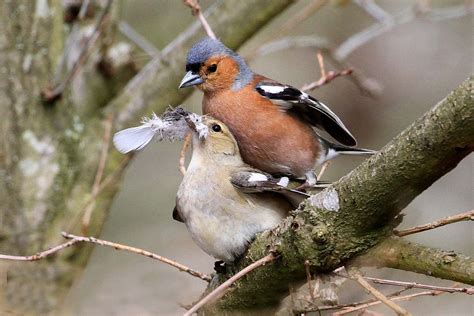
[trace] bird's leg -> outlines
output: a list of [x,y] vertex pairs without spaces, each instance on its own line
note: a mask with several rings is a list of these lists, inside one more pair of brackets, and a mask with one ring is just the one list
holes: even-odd
[[315,173],[314,170],[311,170],[305,173],[305,177],[306,181],[301,185],[296,188],[296,190],[303,191],[316,185],[317,181],[317,178]]
[[215,270],[217,274],[222,274],[226,273],[226,265],[224,261],[220,260],[214,263],[214,270]]

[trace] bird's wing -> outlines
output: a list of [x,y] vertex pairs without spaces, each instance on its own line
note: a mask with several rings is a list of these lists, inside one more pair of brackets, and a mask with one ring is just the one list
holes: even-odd
[[298,89],[288,85],[284,85],[268,79],[263,79],[257,84],[255,88],[258,93],[272,101],[276,105],[280,106],[283,110],[294,113],[312,125],[326,130],[331,136],[342,144],[349,146],[357,145],[354,137],[345,126],[335,113],[330,110],[326,105]]
[[289,183],[289,179],[285,177],[278,178],[256,169],[249,167],[242,167],[232,172],[230,182],[231,180],[232,185],[242,192],[247,193],[252,193],[275,192],[284,195],[292,204],[297,205],[303,200],[309,197],[309,195],[305,193],[287,187]]

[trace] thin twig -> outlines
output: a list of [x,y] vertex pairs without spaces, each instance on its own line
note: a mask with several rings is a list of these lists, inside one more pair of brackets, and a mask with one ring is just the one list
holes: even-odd
[[121,250],[141,255],[157,260],[161,262],[169,265],[176,268],[181,271],[185,272],[193,276],[209,282],[211,279],[209,276],[197,271],[190,268],[175,261],[151,252],[138,248],[130,246],[99,239],[92,237],[88,237],[78,236],[64,232],[62,232],[62,236],[67,239],[77,240],[76,241],[89,243],[96,244],[102,246],[114,248],[116,250]]
[[317,57],[318,63],[320,68],[321,78],[323,78],[327,76],[325,68],[324,59],[322,54],[321,51],[318,51],[317,53]]
[[42,96],[44,101],[49,102],[53,102],[59,98],[65,90],[68,85],[75,77],[84,63],[86,62],[93,46],[93,45],[99,37],[103,26],[111,6],[114,0],[108,0],[106,5],[97,21],[92,34],[88,38],[82,50],[72,68],[68,73],[63,81],[53,86],[42,91]]
[[376,3],[374,0],[354,0],[355,3],[365,11],[369,15],[380,23],[393,23],[393,17]]
[[395,230],[394,233],[395,235],[400,237],[425,231],[433,229],[453,223],[463,221],[474,220],[474,210],[470,210],[470,211],[463,213],[443,218],[433,222],[413,227],[405,230],[399,231]]
[[316,177],[316,180],[319,181],[320,181],[323,175],[328,167],[331,163],[331,161],[328,161],[324,162],[321,166],[321,168],[319,172]]
[[311,83],[304,85],[301,90],[306,92],[317,88],[329,83],[336,78],[340,76],[351,75],[354,69],[350,68],[338,72],[332,71],[326,72],[323,55],[322,55],[321,51],[318,51],[317,58],[320,70],[320,79]]
[[389,18],[385,18],[383,22],[375,23],[359,32],[354,34],[344,41],[335,51],[335,55],[337,59],[344,60],[355,50],[373,39],[397,26],[408,23],[421,16],[425,17],[432,21],[438,21],[457,18],[470,14],[474,11],[474,6],[464,5],[456,5],[458,6],[444,7],[431,10],[425,14],[418,14],[422,12],[417,12],[416,6],[404,9],[398,13],[393,15]]
[[386,305],[397,313],[397,315],[407,316],[411,315],[410,313],[398,305],[396,304],[388,298],[382,293],[369,284],[359,272],[354,272],[353,275],[354,280],[355,280],[375,297]]
[[[53,77],[53,82],[58,82],[63,71],[64,66],[72,48],[74,43],[73,39],[77,37],[80,27],[78,23],[73,23],[71,30],[66,41],[64,49],[57,67]],[[90,0],[84,0],[81,5],[78,16],[77,15],[77,20],[82,21],[85,17],[88,10]],[[75,18],[75,22],[77,22]]]
[[[274,43],[279,42],[281,43],[281,36],[286,36],[293,28],[299,25],[309,18],[325,4],[329,1],[327,0],[314,0],[305,7],[300,10],[293,16],[287,19],[285,23],[279,27],[278,27],[276,32],[274,32],[264,40],[263,39],[263,44],[253,50],[247,54],[246,59],[250,60],[254,58],[259,55],[264,55],[263,51],[267,45],[271,46],[272,44],[270,42]],[[275,38],[280,38],[275,41],[273,39]]]
[[201,307],[208,303],[212,302],[218,299],[224,295],[229,289],[231,285],[244,276],[255,269],[265,265],[273,261],[277,258],[272,252],[270,254],[260,259],[249,265],[230,278],[208,294],[183,315],[186,316],[190,316],[194,313],[198,311]]
[[365,279],[373,282],[379,284],[386,284],[396,286],[402,286],[408,288],[416,288],[432,290],[445,292],[452,293],[464,293],[470,295],[474,295],[474,287],[465,287],[461,288],[455,287],[447,287],[427,285],[414,282],[407,282],[391,280],[369,277],[365,277]]
[[190,142],[192,138],[192,134],[190,131],[185,137],[184,139],[183,146],[180,153],[179,160],[179,170],[183,176],[185,175],[186,171],[185,160],[186,152],[190,144]]
[[71,240],[46,250],[30,256],[17,256],[0,254],[0,260],[27,261],[36,261],[53,255],[62,250],[79,243],[90,243],[125,251],[145,256],[154,259],[178,269],[191,275],[199,278],[210,283],[211,277],[181,264],[175,261],[151,252],[138,248],[103,240],[92,237],[88,237],[78,236],[64,232],[61,232],[63,237]]
[[[327,305],[310,307],[305,309],[295,310],[293,310],[295,314],[299,314],[319,311],[334,310],[351,307],[357,307],[357,306],[375,302],[381,302],[375,298],[370,299],[357,302],[343,304],[333,305]],[[386,295],[388,298],[392,298],[398,296],[405,291],[409,290],[408,288],[404,288],[402,289],[397,291],[390,294]]]
[[100,155],[99,162],[91,193],[95,198],[86,206],[82,220],[82,233],[87,235],[88,228],[90,223],[92,212],[95,206],[96,196],[97,198],[107,160],[108,156],[112,131],[113,121],[113,115],[109,115],[104,123],[105,126]]
[[52,255],[62,250],[72,246],[81,241],[74,239],[71,240],[56,246],[29,256],[22,256],[8,255],[0,254],[0,260],[25,261],[37,261],[43,259]]
[[[389,299],[392,301],[403,301],[410,300],[413,298],[421,296],[436,296],[444,293],[446,292],[438,291],[423,291],[425,292],[420,292],[403,296],[395,297]],[[380,300],[373,302],[356,306],[347,308],[341,311],[331,314],[334,316],[339,316],[354,312],[355,311],[368,308],[369,307],[381,304],[382,303]]]
[[[133,152],[126,155],[124,159],[120,162],[119,166],[101,182],[96,192],[92,192],[91,196],[87,200],[84,205],[84,211],[88,208],[90,204],[94,203],[95,200],[100,193],[105,189],[122,174],[124,170],[135,154]],[[75,226],[78,221],[78,218],[76,218],[70,222],[72,223],[68,230],[73,231]],[[80,212],[76,215],[80,216],[84,212]]]
[[120,32],[139,47],[145,52],[146,52],[148,56],[153,58],[159,55],[158,49],[150,42],[144,37],[140,34],[131,26],[125,21],[120,21],[118,24],[118,28]]
[[184,4],[188,6],[192,9],[193,15],[197,15],[203,27],[207,34],[210,38],[217,39],[217,38],[215,34],[204,16],[201,11],[200,5],[199,4],[199,0],[184,0]]
[[312,285],[311,279],[310,266],[310,262],[307,260],[306,259],[304,263],[306,272],[308,287],[309,293],[312,303],[314,303],[315,302],[314,289]]

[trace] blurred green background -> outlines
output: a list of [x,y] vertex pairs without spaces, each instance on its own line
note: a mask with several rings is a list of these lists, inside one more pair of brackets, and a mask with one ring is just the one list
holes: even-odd
[[[358,139],[360,146],[375,149],[380,148],[446,95],[473,72],[474,45],[473,40],[474,21],[471,14],[463,17],[437,21],[420,17],[380,35],[351,53],[346,61],[384,87],[382,92],[376,99],[361,95],[359,90],[348,78],[339,78],[311,94],[331,106]],[[178,159],[181,143],[168,144],[155,142],[139,153],[127,171],[121,192],[117,195],[101,237],[108,240],[140,247],[176,260],[200,271],[208,273],[212,271],[214,259],[207,255],[194,244],[184,226],[171,218],[176,192],[182,177],[178,170]],[[64,314],[75,315],[176,315],[185,311],[178,305],[194,302],[205,287],[206,283],[158,262],[142,257],[103,248],[96,248],[86,269],[66,300]],[[402,227],[408,227],[472,209],[474,205],[474,159],[472,154],[454,170],[437,182],[408,206]],[[123,1],[122,17],[160,50],[195,20],[189,9],[179,1],[155,0]],[[351,1],[330,1],[308,19],[291,30],[288,36],[308,35],[324,37],[336,45],[373,23],[373,19]],[[298,87],[319,78],[319,70],[316,59],[316,48],[293,48],[253,59],[250,64],[255,72]],[[473,223],[464,222],[409,237],[413,241],[474,255]],[[438,297],[424,297],[402,304],[415,315],[474,315],[474,300],[468,296],[445,294]],[[276,39],[281,26],[312,1],[299,1],[247,42],[240,52],[246,55],[269,39]],[[335,158],[325,175],[325,180],[336,180],[359,164],[362,158]],[[445,282],[409,273],[385,270],[376,270],[369,273],[399,280],[449,285],[453,282]],[[414,7],[415,1],[387,1],[376,1],[382,8],[393,14]],[[349,287],[340,297],[350,301],[360,300],[365,294],[359,287]],[[199,112],[202,94],[196,91],[184,104],[187,109]],[[470,1],[432,1],[433,7],[439,7],[466,3]],[[143,64],[148,59],[141,53],[136,55],[137,63]],[[212,5],[212,1],[202,1],[203,8]],[[335,69],[327,60],[326,68]],[[380,311],[392,313],[381,307]],[[137,126],[141,118],[137,117]]]

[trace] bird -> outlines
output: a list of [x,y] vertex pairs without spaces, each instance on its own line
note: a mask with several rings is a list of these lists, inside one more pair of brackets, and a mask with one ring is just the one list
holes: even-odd
[[[335,113],[324,104],[306,93],[294,87],[276,81],[255,73],[251,70],[242,57],[227,47],[219,40],[205,37],[190,48],[186,61],[186,72],[179,86],[181,88],[195,86],[204,92],[202,107],[203,114],[208,114],[226,124],[237,140],[243,160],[251,166],[274,175],[282,175],[294,178],[305,178],[308,185],[314,185],[317,181],[314,171],[315,167],[340,154],[365,155],[374,154],[372,150],[356,148],[356,140]],[[324,130],[340,144],[325,139],[315,131],[313,126]]]
[[173,211],[173,218],[185,224],[196,244],[207,253],[217,259],[227,264],[232,263],[243,254],[257,233],[273,228],[281,222],[296,205],[309,196],[305,193],[288,188],[289,177],[278,178],[254,168],[245,163],[241,156],[237,142],[227,126],[223,123],[209,116],[200,116],[194,115],[186,118],[193,135],[192,146],[192,156],[187,170],[179,187],[176,198],[176,206]]

